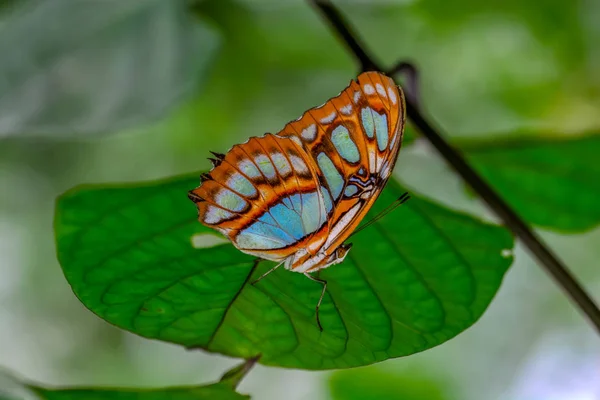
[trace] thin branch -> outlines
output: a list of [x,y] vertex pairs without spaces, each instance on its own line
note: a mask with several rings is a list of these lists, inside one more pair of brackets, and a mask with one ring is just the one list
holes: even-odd
[[247,359],[244,363],[240,364],[228,371],[221,377],[220,381],[229,384],[235,390],[241,381],[248,373],[254,366],[260,357],[261,356],[257,356]]
[[332,3],[328,0],[312,0],[312,2],[325,16],[341,37],[359,63],[362,71],[373,70],[382,71],[374,60],[374,57],[368,54],[365,49],[358,41],[358,36],[351,31],[349,25],[345,23],[344,19]]
[[[541,266],[554,278],[557,283],[586,316],[600,334],[600,309],[559,259],[503,199],[498,194],[466,161],[459,152],[452,147],[432,124],[427,121],[413,102],[411,98],[407,96],[407,115],[423,135],[436,149],[446,161],[484,201],[504,223],[525,245],[529,251],[538,261]],[[320,12],[345,43],[360,64],[362,71],[368,70],[387,71],[376,62],[360,44],[355,34],[335,7],[330,1],[322,0],[309,0]]]
[[414,63],[405,61],[403,60],[390,69],[387,73],[390,77],[399,74],[406,76],[405,83],[403,87],[406,97],[409,97],[409,101],[420,110],[421,108],[420,79],[419,72]]

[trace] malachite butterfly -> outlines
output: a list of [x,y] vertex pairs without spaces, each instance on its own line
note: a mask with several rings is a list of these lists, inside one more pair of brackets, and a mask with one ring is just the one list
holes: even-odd
[[[213,170],[201,176],[201,185],[187,194],[198,206],[200,222],[222,233],[241,251],[263,259],[275,261],[289,270],[302,273],[311,279],[323,283],[322,299],[327,283],[308,274],[342,262],[352,245],[343,243],[355,230],[375,201],[392,173],[401,146],[406,117],[403,92],[389,77],[377,72],[364,72],[337,96],[320,106],[308,110],[298,119],[287,124],[280,132],[251,138],[243,144],[235,145],[225,154],[214,153]],[[320,327],[317,304],[317,322]]]

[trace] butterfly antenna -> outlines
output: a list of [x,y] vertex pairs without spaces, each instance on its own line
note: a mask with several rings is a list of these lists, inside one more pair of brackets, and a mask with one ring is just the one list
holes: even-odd
[[349,237],[350,237],[371,225],[379,220],[410,199],[410,195],[406,191],[397,199],[389,205],[383,210],[370,220],[355,230]]

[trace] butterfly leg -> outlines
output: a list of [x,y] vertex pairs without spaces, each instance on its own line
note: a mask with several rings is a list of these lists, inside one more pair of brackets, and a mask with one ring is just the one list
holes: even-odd
[[315,308],[316,314],[316,318],[317,324],[321,332],[323,331],[319,316],[319,309],[323,299],[326,292],[327,285],[327,281],[322,279],[311,276],[310,274],[305,272],[304,275],[311,280],[315,282],[322,283],[323,287],[320,297],[317,304]]
[[279,267],[286,261],[284,260],[269,270],[261,276],[252,282],[250,283],[253,285],[257,283],[272,272],[276,270]]
[[412,62],[402,61],[397,64],[391,69],[387,73],[390,77],[396,74],[400,74],[406,76],[406,81],[404,87],[406,95],[418,108],[420,108],[420,104],[419,77],[419,73],[416,67]]

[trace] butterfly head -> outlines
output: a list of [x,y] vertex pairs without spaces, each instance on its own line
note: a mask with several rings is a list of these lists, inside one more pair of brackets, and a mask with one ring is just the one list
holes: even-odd
[[349,244],[344,244],[340,245],[332,255],[332,260],[327,264],[332,265],[333,265],[341,263],[345,258],[350,250],[352,246],[352,243],[347,243]]
[[347,244],[342,244],[333,252],[326,258],[320,267],[315,269],[323,269],[343,262],[348,253],[352,246],[352,242]]

